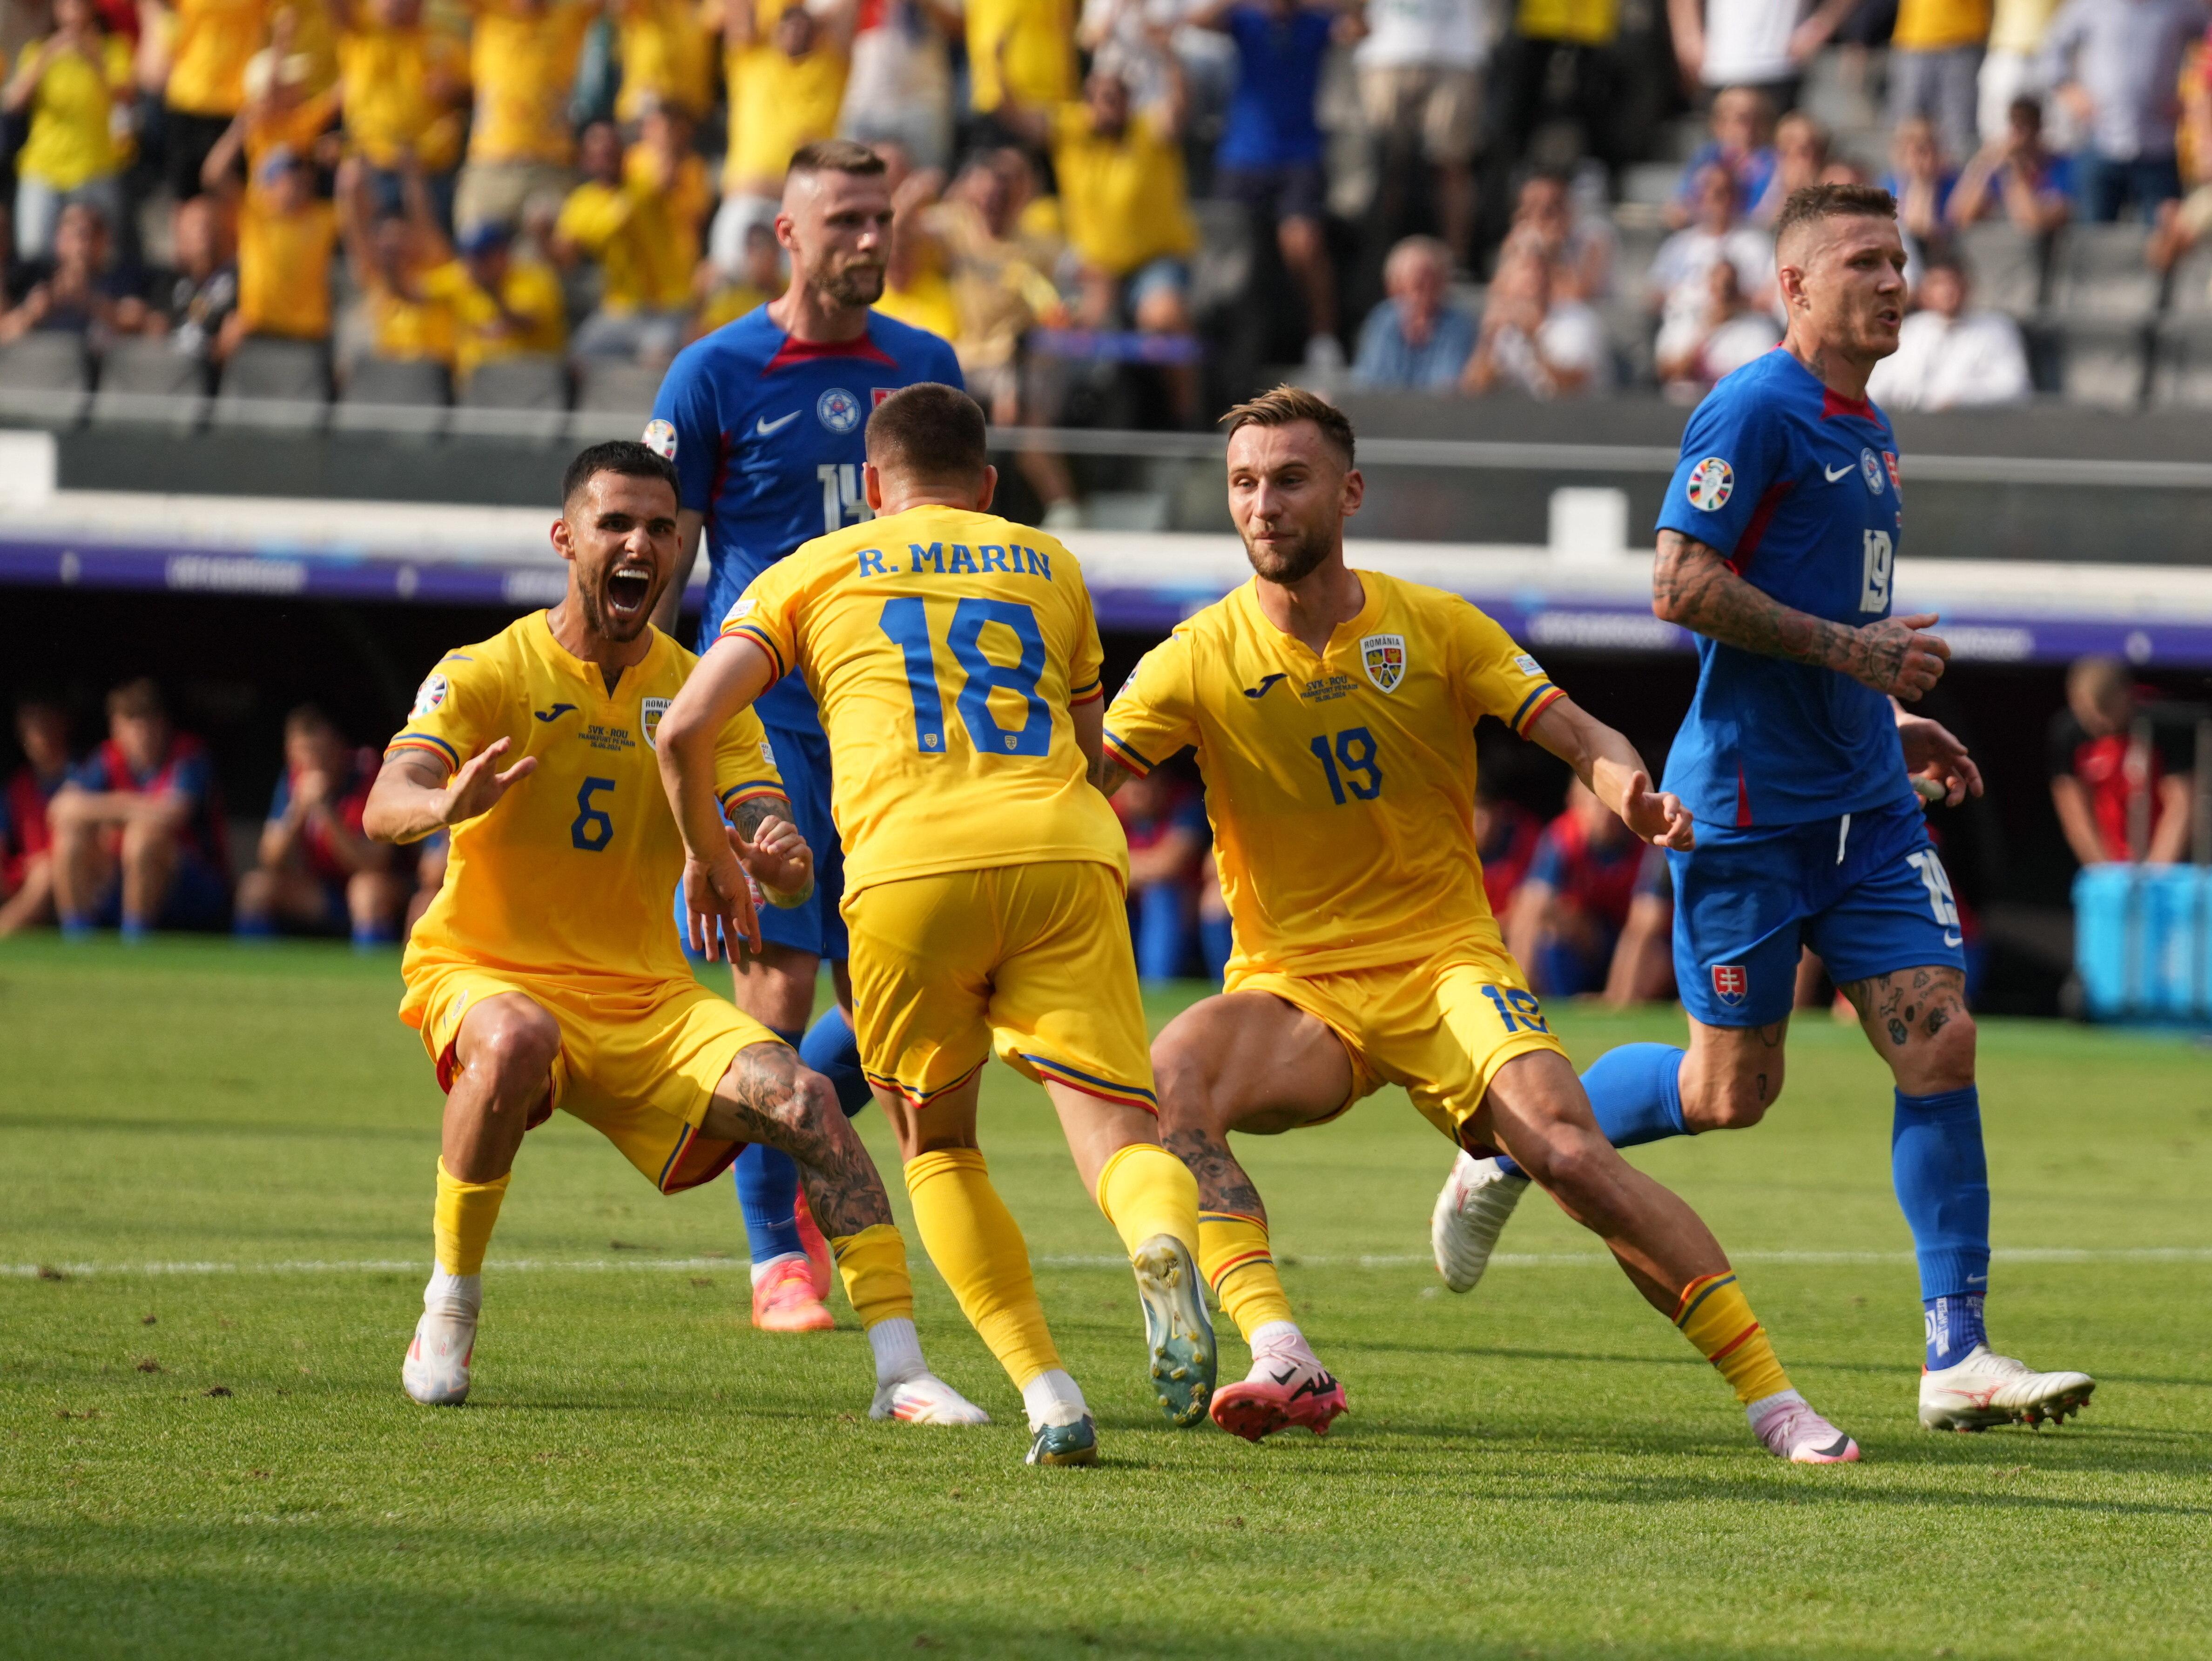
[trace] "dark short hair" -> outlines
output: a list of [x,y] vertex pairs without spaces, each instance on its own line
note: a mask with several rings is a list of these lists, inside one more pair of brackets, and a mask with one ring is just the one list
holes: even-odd
[[660,480],[681,498],[678,477],[672,463],[641,442],[624,440],[601,442],[584,448],[569,464],[563,478],[562,500],[564,508],[600,473]]
[[848,139],[828,139],[805,144],[792,155],[787,173],[791,174],[833,172],[859,176],[880,176],[888,170],[884,157],[866,145]]
[[1795,189],[1785,200],[1774,225],[1774,238],[1778,249],[1793,230],[1834,217],[1875,217],[1894,220],[1897,213],[1896,201],[1889,192],[1878,186],[1851,183],[1820,183]]
[[975,400],[963,390],[941,383],[921,382],[897,390],[873,409],[864,435],[868,460],[880,469],[889,467],[931,483],[980,478],[988,463],[988,441],[984,413]]
[[288,712],[284,723],[287,734],[301,730],[327,733],[334,736],[339,734],[337,724],[319,704],[308,701],[295,706]]
[[1245,426],[1280,427],[1309,421],[1318,428],[1326,441],[1338,452],[1347,472],[1355,465],[1355,435],[1351,423],[1340,409],[1319,394],[1302,387],[1283,385],[1231,409],[1220,418],[1229,437]]
[[112,718],[161,719],[167,715],[166,705],[157,683],[149,677],[139,677],[118,684],[108,693],[106,703],[106,713]]

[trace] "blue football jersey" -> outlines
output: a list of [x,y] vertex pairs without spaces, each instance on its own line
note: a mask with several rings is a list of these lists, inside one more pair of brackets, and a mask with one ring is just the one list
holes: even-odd
[[[1826,620],[1855,627],[1887,617],[1902,523],[1896,438],[1887,418],[1872,403],[1839,399],[1786,350],[1776,349],[1723,379],[1691,416],[1657,525],[1717,548],[1741,577],[1786,605]],[[1887,698],[1838,672],[1753,654],[1699,636],[1698,691],[1665,767],[1665,788],[1679,794],[1705,830],[1790,824],[1913,800]]]
[[[693,344],[676,356],[660,388],[645,441],[672,461],[679,475],[680,507],[705,514],[702,542],[709,566],[708,588],[696,648],[702,654],[714,643],[724,615],[757,575],[805,542],[872,516],[860,482],[866,422],[873,406],[895,390],[926,380],[964,386],[952,348],[939,337],[872,311],[866,336],[842,343],[804,342],[790,338],[762,307]],[[770,727],[819,733],[818,715],[803,679],[794,672],[755,705]]]

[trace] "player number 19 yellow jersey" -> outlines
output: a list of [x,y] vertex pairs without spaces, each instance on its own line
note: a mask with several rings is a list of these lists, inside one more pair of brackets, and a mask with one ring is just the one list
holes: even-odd
[[1460,596],[1363,570],[1365,604],[1357,617],[1339,626],[1319,657],[1260,610],[1255,581],[1189,618],[1143,659],[1106,715],[1107,753],[1139,776],[1187,745],[1195,745],[1236,942],[1235,967],[1319,972],[1410,962],[1472,940],[1498,940],[1484,891],[1473,823],[1476,722],[1493,715],[1520,736],[1560,693],[1500,626]]

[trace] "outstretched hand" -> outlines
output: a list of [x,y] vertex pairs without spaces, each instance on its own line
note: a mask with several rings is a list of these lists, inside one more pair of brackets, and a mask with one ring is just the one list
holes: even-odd
[[1651,791],[1649,776],[1640,770],[1632,774],[1623,793],[1620,812],[1621,819],[1648,844],[1677,851],[1689,851],[1695,846],[1693,818],[1675,794]]
[[737,942],[742,940],[749,952],[759,952],[762,944],[751,881],[735,856],[710,866],[695,858],[687,858],[683,878],[686,936],[692,950],[708,961],[735,960]]
[[457,770],[447,786],[439,821],[447,828],[478,816],[495,806],[507,792],[537,769],[537,758],[526,755],[505,771],[495,770],[494,763],[511,747],[511,739],[501,736],[473,756]]
[[1957,807],[1969,794],[1978,797],[1984,794],[1983,779],[1966,745],[1939,722],[1923,717],[1900,715],[1896,723],[1905,765],[1924,800],[1942,800],[1949,806]]
[[1860,627],[1848,672],[1878,691],[1909,702],[1916,701],[1940,680],[1950,655],[1950,647],[1939,637],[1923,631],[1940,620],[1936,614],[1916,614],[1901,618],[1893,617]]
[[726,828],[730,846],[744,869],[771,896],[803,897],[811,892],[814,879],[811,851],[797,826],[788,818],[775,817],[763,821],[757,838],[749,841],[736,825]]

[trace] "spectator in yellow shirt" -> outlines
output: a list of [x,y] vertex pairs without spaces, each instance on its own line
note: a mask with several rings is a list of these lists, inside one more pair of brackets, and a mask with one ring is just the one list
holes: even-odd
[[779,198],[792,155],[804,145],[835,137],[844,94],[856,7],[854,0],[830,0],[817,10],[795,0],[729,0],[725,15],[726,73],[729,112],[723,189],[725,195]]
[[326,343],[331,332],[331,260],[339,234],[336,208],[315,195],[313,170],[307,157],[279,147],[265,157],[240,205],[239,218],[240,305],[224,327],[223,351],[227,356],[242,338],[258,335]]
[[440,223],[449,222],[469,82],[464,46],[451,35],[423,24],[422,0],[364,0],[355,26],[343,32],[337,43],[349,149],[366,163],[378,211],[387,216],[404,211],[402,176],[407,157],[422,170]]
[[410,210],[404,215],[379,213],[376,192],[363,159],[352,156],[339,171],[337,195],[345,251],[354,285],[361,291],[371,327],[374,356],[394,361],[433,361],[452,367],[454,356],[454,319],[447,300],[424,293],[422,277],[437,263],[443,248],[429,245],[435,234],[422,174],[410,164],[402,167],[403,192]]
[[624,125],[640,121],[652,102],[677,107],[696,122],[714,102],[714,64],[711,36],[693,0],[615,0],[622,81],[615,113]]
[[666,234],[653,259],[651,304],[659,309],[681,309],[688,304],[701,265],[702,231],[715,201],[704,161],[693,148],[691,123],[681,109],[651,99],[641,106],[637,141],[627,149],[623,173],[626,186],[636,193],[657,198],[666,222]]
[[483,222],[514,223],[531,195],[540,191],[567,192],[573,181],[568,106],[586,36],[599,11],[598,0],[472,0],[475,16],[470,60],[475,94],[474,119],[454,204],[454,222],[464,230]]
[[554,258],[566,269],[586,261],[596,262],[602,283],[599,306],[577,330],[571,346],[575,356],[629,359],[650,363],[672,358],[689,332],[690,273],[679,290],[670,287],[665,254],[673,234],[663,192],[627,180],[620,135],[611,123],[598,122],[586,128],[580,143],[579,158],[586,178],[565,201],[553,235]]
[[464,386],[484,362],[523,355],[558,356],[564,350],[567,337],[565,301],[558,274],[541,261],[517,256],[511,231],[504,226],[489,223],[476,226],[462,239],[458,253],[422,274],[420,286],[426,297],[443,301],[452,310],[455,327],[453,365],[457,385]]
[[696,339],[752,312],[783,293],[786,284],[782,253],[771,222],[756,220],[746,228],[741,264],[733,280],[726,279],[720,267],[710,262],[702,267],[702,308],[692,337]]
[[28,135],[16,156],[15,232],[17,256],[27,261],[44,260],[52,250],[55,229],[63,209],[76,202],[92,206],[110,226],[119,222],[123,209],[121,173],[130,156],[129,103],[131,69],[129,41],[104,33],[91,0],[54,0],[54,33],[26,46],[0,102],[9,118],[28,117]]
[[1032,107],[1054,108],[1075,96],[1074,8],[1069,0],[965,0],[964,30],[969,66],[971,108],[979,114],[991,114],[1008,101]]
[[163,16],[167,35],[166,54],[155,57],[163,89],[167,183],[179,202],[201,192],[204,161],[246,103],[244,78],[246,64],[264,46],[269,24],[268,0],[173,0]]
[[282,54],[272,46],[249,61],[246,76],[248,102],[203,162],[202,187],[210,193],[220,194],[243,151],[248,177],[257,177],[266,156],[278,148],[317,161],[336,161],[337,136],[331,130],[339,106],[339,90],[335,85],[312,97],[303,94],[313,70],[311,59],[301,53]]

